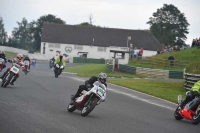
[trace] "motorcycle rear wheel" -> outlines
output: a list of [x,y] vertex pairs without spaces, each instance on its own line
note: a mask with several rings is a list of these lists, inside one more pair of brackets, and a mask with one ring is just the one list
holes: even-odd
[[175,111],[174,114],[175,119],[178,120],[182,120],[184,118],[178,113],[179,109],[178,110],[179,106],[178,106]]
[[88,103],[89,104],[85,106],[81,111],[81,116],[86,116],[94,109],[97,104],[97,99],[90,99],[92,100]]
[[192,124],[196,125],[200,123],[200,108],[198,108],[195,113],[192,119]]

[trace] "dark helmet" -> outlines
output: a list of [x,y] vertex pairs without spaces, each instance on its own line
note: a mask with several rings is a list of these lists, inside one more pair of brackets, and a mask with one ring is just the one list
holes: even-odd
[[107,78],[107,75],[104,73],[102,72],[98,75],[98,79],[101,83],[105,83]]
[[59,57],[62,58],[63,58],[63,54],[60,54]]

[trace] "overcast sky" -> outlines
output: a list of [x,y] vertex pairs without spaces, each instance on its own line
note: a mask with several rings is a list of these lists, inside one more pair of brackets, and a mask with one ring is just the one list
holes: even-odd
[[140,29],[149,29],[150,26],[146,23],[152,15],[159,8],[163,7],[163,4],[172,4],[178,8],[182,13],[184,13],[190,25],[189,28],[189,34],[187,35],[188,39],[186,41],[187,44],[191,44],[193,38],[200,38],[200,17],[199,13],[200,5],[200,0],[0,0],[0,15],[3,19],[4,23],[4,27],[7,32],[10,35],[14,27],[18,26],[16,22],[21,22],[24,16],[30,23],[33,20],[37,20],[41,16],[51,14],[55,15],[63,20],[68,24],[72,25],[77,24],[84,22],[89,22],[89,17],[92,13],[94,25],[105,26],[110,28],[131,29],[135,30]]

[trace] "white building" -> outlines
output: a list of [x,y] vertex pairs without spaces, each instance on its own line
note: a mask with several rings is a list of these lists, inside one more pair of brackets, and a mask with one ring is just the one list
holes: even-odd
[[158,49],[162,48],[161,44],[155,39],[151,33],[147,31],[137,30],[114,29],[108,28],[87,27],[67,25],[60,24],[44,23],[43,28],[42,38],[41,45],[41,54],[45,55],[46,57],[51,58],[57,54],[57,53],[61,53],[67,56],[67,58],[73,59],[73,57],[91,58],[98,59],[104,58],[105,59],[112,59],[115,54],[115,58],[119,58],[119,64],[127,64],[129,59],[129,48],[131,43],[135,47],[144,49],[144,53],[143,56],[149,56],[156,55]]

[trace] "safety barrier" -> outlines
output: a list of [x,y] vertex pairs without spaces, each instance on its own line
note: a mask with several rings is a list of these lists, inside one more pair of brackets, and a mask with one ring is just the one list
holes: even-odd
[[[184,71],[167,70],[157,69],[145,68],[132,66],[119,64],[119,68],[118,70],[122,72],[127,73],[141,75],[149,77],[158,78],[167,78],[182,79],[184,78]],[[107,70],[111,71],[109,72],[113,71],[111,66],[109,65],[107,65]]]
[[92,63],[101,64],[105,64],[105,60],[103,59],[97,59],[87,58],[73,57],[73,63]]
[[187,90],[191,90],[191,89],[195,82],[198,82],[196,81],[200,80],[200,75],[196,74],[192,74],[186,73],[184,75],[185,79],[184,88]]

